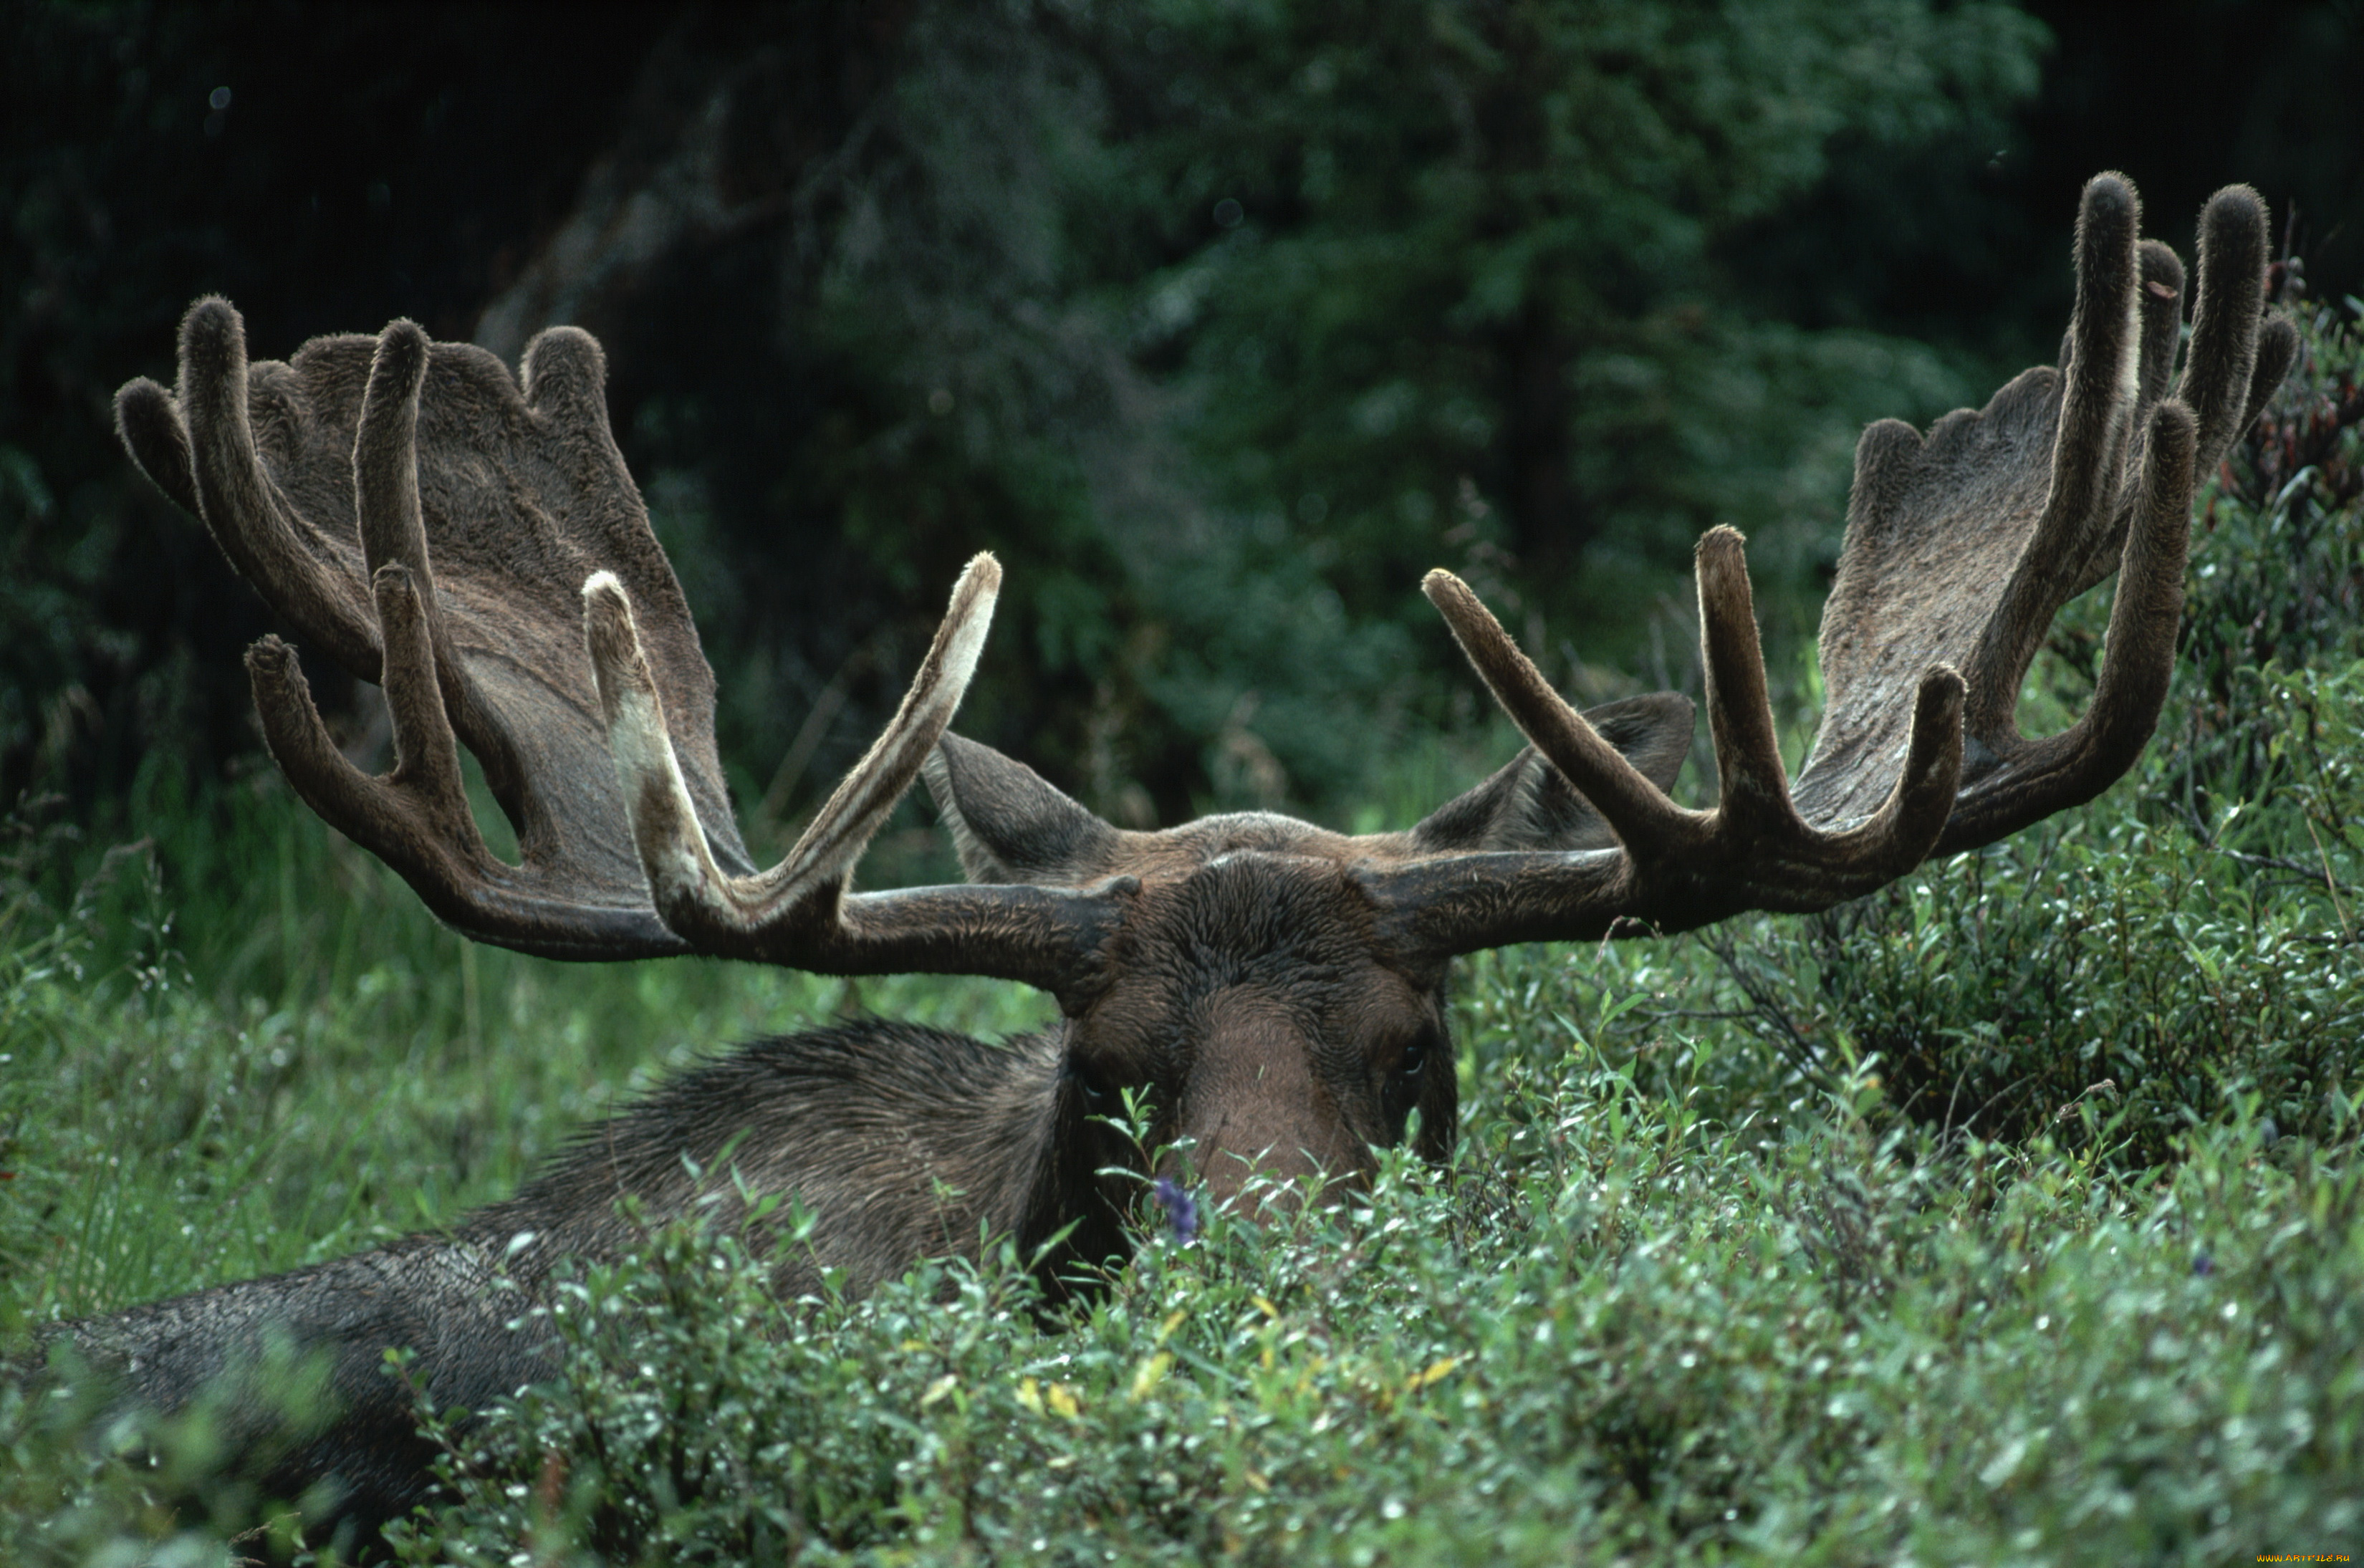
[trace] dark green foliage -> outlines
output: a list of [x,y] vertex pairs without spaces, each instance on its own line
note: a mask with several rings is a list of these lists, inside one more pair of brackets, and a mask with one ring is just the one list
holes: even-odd
[[[2302,362],[2230,461],[2216,493],[2201,509],[2194,537],[2193,596],[2183,652],[2188,662],[2173,725],[2163,723],[2179,805],[2187,821],[2205,821],[2224,804],[2253,797],[2276,777],[2304,788],[2337,760],[2342,746],[2319,729],[2313,701],[2288,686],[2337,674],[2364,646],[2364,313],[2353,299],[2318,307],[2299,298],[2294,313],[2306,326]],[[2075,633],[2080,650],[2098,644],[2091,625]]]
[[[2008,10],[1875,5],[1780,13],[1652,6],[1224,7],[1142,3],[1077,16],[923,7],[902,39],[896,76],[783,240],[761,227],[691,252],[590,326],[610,337],[625,417],[722,672],[725,755],[795,760],[742,792],[788,816],[856,751],[962,555],[990,545],[1010,567],[1011,595],[964,727],[1042,765],[1094,806],[1128,824],[1180,820],[1199,806],[1353,802],[1389,749],[1448,717],[1434,674],[1451,655],[1411,588],[1440,561],[1470,567],[1549,648],[1623,649],[1642,632],[1630,586],[1636,559],[1672,560],[1710,522],[1802,525],[1760,544],[1760,563],[1792,589],[1813,561],[1856,429],[1876,413],[1934,414],[1973,391],[1949,361],[1871,330],[1803,331],[1734,309],[1720,241],[1778,217],[1821,179],[1825,145],[1845,134],[1900,148],[1988,128],[2032,83],[2038,30]],[[846,723],[797,739],[813,704],[845,705]],[[1599,535],[1604,573],[1578,572],[1580,547]]]
[[2161,1162],[2194,1116],[2214,1113],[2227,1094],[2251,1091],[2282,1129],[2320,1137],[2332,1113],[2325,1090],[2354,1073],[2364,1016],[2364,961],[2316,899],[2256,883],[2170,829],[2155,835],[2132,823],[1983,857],[1978,863],[1827,920],[1801,942],[1823,978],[1817,1015],[1799,1027],[1874,1056],[1897,1106],[1917,1121],[2023,1140],[2058,1121],[2070,1141],[2091,1133],[2124,1159]]
[[2051,1553],[2194,1560],[2270,1531],[2338,1529],[2355,1514],[2341,1478],[2364,1440],[2341,1379],[2314,1376],[2306,1357],[2350,1344],[2364,1323],[2329,1281],[2330,1257],[2363,1218],[2353,1173],[2302,1159],[2292,1171],[2254,1167],[2254,1128],[2222,1129],[2156,1195],[1984,1149],[1943,1173],[1917,1166],[1834,1102],[1767,1145],[1635,1095],[1607,1068],[1575,1069],[1540,1095],[1555,1120],[1548,1144],[1455,1195],[1400,1168],[1367,1214],[1275,1231],[1221,1223],[1198,1246],[1155,1248],[1090,1313],[1042,1333],[1009,1269],[924,1271],[861,1306],[774,1307],[730,1246],[681,1232],[654,1240],[643,1262],[568,1295],[569,1371],[453,1456],[457,1502],[412,1536],[416,1561],[493,1562],[524,1541],[548,1561],[684,1562],[1044,1560],[1430,1562],[1481,1552],[1511,1562],[1565,1562],[1569,1551],[1726,1550],[1745,1560],[1859,1561],[1910,1551],[1975,1560],[2032,1528]]
[[[1452,653],[1411,590],[1439,562],[1476,580],[1556,663],[1638,671],[1664,568],[1711,521],[1748,527],[1775,639],[1804,632],[1855,428],[1870,415],[1928,416],[2050,350],[2066,303],[2062,230],[2080,180],[2114,162],[2153,193],[2154,227],[2176,239],[2202,191],[2246,177],[2325,241],[2336,292],[2356,157],[2337,93],[2296,94],[2291,61],[2336,81],[2355,46],[2316,7],[2064,8],[2046,95],[2032,100],[2044,29],[2000,6],[1269,5],[599,7],[556,28],[536,11],[238,3],[90,7],[38,0],[8,14],[12,118],[0,178],[16,205],[0,277],[21,305],[0,332],[0,791],[119,792],[146,751],[167,751],[207,777],[252,747],[235,655],[268,618],[114,450],[105,400],[122,379],[169,365],[173,317],[200,291],[229,291],[266,354],[409,313],[440,336],[470,337],[603,194],[643,188],[714,127],[714,195],[738,216],[622,266],[553,307],[607,339],[617,425],[689,585],[723,683],[722,750],[759,840],[812,803],[890,706],[960,559],[989,545],[1012,565],[1010,599],[967,723],[1122,820],[1271,797],[1336,810],[1366,798],[1392,752],[1454,719]],[[2217,85],[2201,102],[2143,89],[2126,32],[2196,52]]]
[[[1460,987],[1468,1137],[1446,1178],[1397,1161],[1364,1211],[1258,1230],[1213,1218],[1194,1246],[1157,1240],[1091,1309],[1045,1320],[1010,1262],[923,1270],[865,1302],[773,1303],[732,1244],[689,1230],[659,1235],[632,1263],[566,1293],[567,1373],[458,1445],[455,1494],[413,1529],[418,1561],[708,1562],[1199,1561],[1564,1562],[1571,1551],[1843,1562],[1894,1558],[2194,1561],[2353,1532],[2364,1356],[2364,1229],[2352,1088],[2330,1088],[2303,1132],[2251,1093],[2209,1094],[2166,1169],[2120,1176],[2080,1117],[2011,1144],[1900,1130],[1870,1074],[1825,1059],[1810,1088],[1792,1060],[1715,1012],[1711,955],[1691,942],[1484,956]],[[18,894],[0,1074],[6,1312],[92,1309],[336,1252],[479,1202],[654,1057],[812,1015],[831,985],[657,963],[587,972],[481,952],[472,977],[400,887],[278,802],[218,851],[259,872],[184,922],[195,957],[179,964],[130,861],[62,929]],[[214,1563],[221,1533],[270,1526],[238,1550],[268,1559],[294,1538],[283,1504],[249,1515],[216,1490],[202,1422],[61,1443],[81,1416],[0,1400],[0,1529],[27,1563],[91,1563],[133,1541]],[[893,986],[869,996],[887,1010],[999,1029],[1020,1022],[993,987]],[[269,918],[280,878],[347,887],[331,923]],[[2168,828],[2096,835],[2113,853],[2158,857]],[[2190,951],[2223,963],[2247,941],[2195,928]],[[349,917],[366,953],[335,967]],[[1963,875],[1932,867],[1933,900]],[[2008,897],[1989,864],[1984,905]],[[124,1460],[142,1441],[165,1468]]]
[[[1088,1312],[1043,1325],[1010,1262],[920,1272],[862,1303],[775,1304],[733,1244],[680,1229],[562,1296],[566,1372],[452,1446],[447,1498],[404,1531],[415,1562],[744,1562],[1566,1561],[1578,1554],[1712,1552],[1742,1562],[2218,1560],[2236,1551],[2342,1539],[2360,1522],[2351,1481],[2364,1451],[2356,1370],[2363,1218],[2347,1100],[2336,1145],[2269,1151],[2253,1116],[2208,1129],[2162,1182],[2124,1184],[2055,1150],[1972,1145],[1949,1158],[1878,1133],[1857,1114],[1879,1097],[1861,1081],[1794,1110],[1779,1131],[1635,1092],[1622,1070],[1589,1054],[1529,1087],[1527,1135],[1486,1140],[1450,1186],[1399,1163],[1362,1212],[1262,1230],[1219,1219],[1194,1246],[1155,1245]],[[87,1562],[105,1498],[137,1489],[119,1467],[82,1473],[27,1451],[23,1481],[92,1500],[90,1513],[44,1515],[28,1562]],[[20,1443],[28,1414],[0,1411]]]
[[145,788],[131,803],[151,840],[101,855],[61,833],[16,832],[0,872],[0,1335],[35,1317],[75,1316],[351,1252],[508,1194],[577,1127],[606,1113],[619,1095],[727,1042],[793,1029],[842,1006],[996,1035],[1039,1024],[1043,1006],[1031,993],[979,982],[845,981],[704,962],[601,966],[548,963],[469,944],[437,925],[393,873],[307,816],[273,773],[197,802],[166,784]]
[[1834,491],[1832,462],[1873,411],[1925,417],[1967,392],[1944,362],[1915,345],[1867,333],[1804,332],[1736,310],[1728,241],[1816,187],[1834,140],[1913,148],[1976,128],[1990,139],[2010,103],[2033,89],[2040,29],[2002,6],[1644,6],[1536,1],[1505,6],[1151,6],[1163,91],[1143,83],[1163,123],[1144,139],[1181,211],[1210,214],[1219,237],[1157,280],[1141,306],[1143,335],[1189,367],[1201,401],[1194,434],[1239,506],[1293,513],[1300,537],[1331,552],[1353,602],[1377,608],[1428,565],[1480,539],[1511,548],[1532,571],[1521,585],[1558,606],[1582,548],[1597,538],[1668,561],[1712,523],[1792,520]]
[[9,148],[31,312],[0,343],[0,542],[17,639],[0,688],[0,789],[42,779],[119,789],[142,746],[208,765],[247,747],[234,651],[264,620],[110,449],[104,397],[121,379],[167,364],[173,317],[204,289],[238,297],[262,354],[407,313],[456,338],[552,254],[552,232],[610,192],[655,183],[719,106],[714,196],[742,217],[678,237],[553,306],[608,339],[615,422],[680,563],[722,680],[722,749],[760,838],[816,800],[892,703],[959,561],[983,546],[1005,554],[1012,590],[968,723],[1123,820],[1276,797],[1343,807],[1409,732],[1448,719],[1439,679],[1451,656],[1411,590],[1441,560],[1556,616],[1542,643],[1622,653],[1639,635],[1633,571],[1715,519],[1807,525],[1759,560],[1778,575],[1812,565],[1854,427],[1871,413],[1931,413],[1971,390],[1947,361],[1861,323],[1802,332],[1728,303],[1738,267],[1712,252],[1815,190],[1834,139],[1903,149],[1978,134],[2032,86],[2036,29],[2005,10],[1868,3],[1771,14],[1657,6],[1206,8],[1146,1],[1115,7],[752,7],[577,18],[559,53],[533,46],[530,16],[381,12],[20,7],[13,51],[42,145]]

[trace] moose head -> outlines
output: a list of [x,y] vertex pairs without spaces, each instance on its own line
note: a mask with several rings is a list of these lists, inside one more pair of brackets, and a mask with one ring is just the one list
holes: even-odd
[[[408,1407],[378,1373],[385,1349],[408,1346],[436,1403],[477,1407],[538,1373],[537,1346],[502,1326],[563,1260],[613,1255],[622,1195],[646,1218],[683,1213],[726,1154],[749,1190],[793,1194],[810,1216],[781,1283],[842,1265],[858,1284],[1000,1234],[1027,1249],[1055,1290],[1065,1263],[1121,1255],[1139,1152],[1107,1118],[1128,1091],[1218,1198],[1289,1191],[1317,1172],[1351,1184],[1404,1139],[1440,1159],[1455,1136],[1456,1079],[1443,988],[1454,957],[1504,944],[1675,933],[1745,910],[1816,911],[2091,798],[2131,766],[2157,721],[2172,671],[2192,493],[2290,367],[2296,334],[2262,312],[2266,214],[2246,187],[2220,191],[2202,213],[2196,309],[2183,350],[2183,268],[2169,247],[2141,239],[2135,191],[2110,173],[2086,186],[2076,236],[2076,304],[2058,368],[2035,368],[1922,434],[1890,420],[1865,431],[1819,654],[1827,706],[1807,764],[1792,780],[1779,755],[1740,535],[1717,528],[1697,548],[1696,574],[1717,803],[1691,810],[1669,796],[1695,716],[1671,693],[1575,712],[1460,580],[1432,572],[1424,588],[1528,749],[1408,831],[1351,837],[1261,812],[1211,817],[1152,833],[1110,826],[1020,763],[948,730],[982,648],[1001,573],[989,556],[972,562],[899,709],[779,865],[757,869],[732,818],[711,734],[715,687],[683,597],[607,426],[601,350],[579,329],[546,331],[526,351],[521,385],[494,356],[396,322],[378,336],[318,339],[284,362],[249,362],[240,317],[222,300],[199,301],[183,323],[178,391],[135,380],[118,394],[119,429],[134,458],[315,651],[385,692],[396,762],[367,777],[334,746],[287,643],[266,637],[247,660],[269,749],[305,802],[399,873],[442,920],[473,939],[567,960],[703,953],[842,975],[920,972],[1019,980],[1057,999],[1058,1027],[997,1046],[877,1019],[743,1047],[659,1089],[507,1202],[374,1252],[51,1331],[168,1407],[279,1335],[329,1348],[344,1414],[273,1473],[287,1495],[340,1473],[356,1519],[398,1513],[424,1485]],[[2015,699],[2057,610],[2115,570],[2119,580],[2091,708],[2062,734],[2022,736]],[[957,846],[965,884],[856,893],[852,873],[886,813],[923,778]],[[464,745],[518,832],[516,864],[485,847],[462,783]]]

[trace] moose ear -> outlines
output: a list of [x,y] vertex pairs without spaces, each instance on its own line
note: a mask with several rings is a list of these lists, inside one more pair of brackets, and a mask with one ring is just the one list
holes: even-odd
[[1116,856],[1118,830],[1049,784],[1031,769],[984,745],[946,731],[921,768],[924,779],[952,836],[965,875],[971,883],[1067,885],[1097,881],[1111,873]]
[[[1531,746],[1489,779],[1430,814],[1411,831],[1412,849],[1419,853],[1473,851],[1562,851],[1613,847],[1618,840],[1600,814]],[[1587,710],[1582,717],[1661,791],[1668,791],[1691,747],[1695,706],[1679,693],[1663,692],[1612,702]]]

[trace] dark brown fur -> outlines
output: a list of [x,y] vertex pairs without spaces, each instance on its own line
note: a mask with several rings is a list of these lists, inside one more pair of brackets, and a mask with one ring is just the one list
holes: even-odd
[[[998,1046],[905,1024],[873,1020],[748,1045],[684,1075],[580,1138],[515,1196],[464,1216],[446,1232],[418,1234],[365,1253],[42,1331],[37,1348],[66,1351],[139,1406],[172,1411],[209,1391],[227,1451],[241,1456],[269,1496],[292,1498],[327,1479],[337,1496],[335,1516],[366,1537],[424,1496],[430,1452],[416,1433],[412,1396],[383,1365],[387,1348],[413,1351],[412,1377],[437,1408],[483,1409],[548,1371],[528,1310],[563,1270],[622,1256],[650,1224],[703,1212],[717,1225],[738,1227],[743,1193],[791,1195],[815,1220],[803,1242],[775,1249],[775,1283],[785,1297],[817,1290],[829,1268],[857,1294],[925,1256],[975,1253],[981,1233],[1012,1238],[1060,1292],[1068,1264],[1120,1255],[1122,1194],[1097,1172],[1124,1162],[1129,1144],[1088,1119],[1087,1096],[1065,1073],[1056,1036],[1027,1036]],[[263,1370],[284,1349],[322,1360],[327,1385],[296,1425]]]

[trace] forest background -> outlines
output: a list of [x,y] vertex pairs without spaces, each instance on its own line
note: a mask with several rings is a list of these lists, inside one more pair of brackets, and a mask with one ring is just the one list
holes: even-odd
[[[2083,179],[2119,167],[2146,195],[2148,228],[2188,253],[2199,202],[2223,182],[2257,183],[2324,299],[2364,287],[2364,50],[2357,4],[826,4],[694,7],[34,4],[8,7],[0,383],[0,798],[51,793],[95,825],[159,769],[195,805],[259,755],[238,652],[272,622],[201,534],[135,474],[112,439],[111,392],[136,373],[171,379],[178,314],[210,291],[240,305],[260,357],[403,316],[512,358],[541,326],[578,322],[608,346],[613,422],[694,607],[721,687],[721,753],[759,840],[810,809],[896,700],[961,560],[994,549],[1011,586],[963,726],[1132,826],[1251,803],[1351,817],[1398,759],[1488,721],[1415,584],[1434,564],[1461,570],[1580,697],[1695,684],[1685,580],[1690,541],[1719,520],[1747,531],[1776,661],[1801,657],[1836,550],[1854,434],[1874,417],[1925,420],[2052,355],[2069,295],[2066,228]],[[384,749],[366,691],[315,663],[358,755]]]

